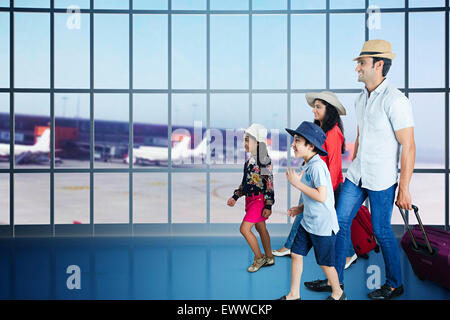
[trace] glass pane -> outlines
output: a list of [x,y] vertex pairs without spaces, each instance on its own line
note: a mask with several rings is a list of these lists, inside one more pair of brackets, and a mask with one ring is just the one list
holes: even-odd
[[172,18],[172,60],[173,74],[172,85],[174,89],[206,89],[206,15],[174,15]]
[[172,0],[172,9],[175,10],[206,10],[206,1],[204,0]]
[[210,115],[211,135],[214,139],[209,146],[212,153],[211,158],[211,165],[224,165],[227,167],[241,167],[245,161],[245,150],[243,146],[243,131],[240,129],[249,127],[248,120],[249,116],[248,103],[249,99],[248,94],[211,94],[211,107]]
[[125,160],[128,154],[129,140],[129,96],[126,94],[96,94],[94,98],[94,108],[95,112],[94,116],[95,122],[94,126],[95,136],[95,166],[108,168],[115,167],[129,167]]
[[168,9],[168,5],[167,0],[154,0],[150,1],[146,0],[133,0],[133,9],[136,10],[166,10]]
[[10,113],[10,95],[7,93],[0,93],[0,168],[4,169],[8,169],[10,164],[9,165],[10,149],[10,127],[9,123]]
[[48,0],[15,0],[14,2],[14,6],[17,7],[24,7],[43,8],[49,8],[50,6],[50,1]]
[[2,208],[2,210],[0,210],[0,225],[9,225],[10,223],[10,178],[9,174],[0,174],[0,194],[1,192],[2,196],[0,199],[0,208]]
[[95,0],[94,3],[94,9],[129,9],[129,1],[119,0]]
[[357,81],[357,75],[355,71],[356,64],[352,59],[359,55],[365,39],[365,19],[364,14],[332,14],[330,18],[330,82],[331,88],[359,88],[362,86]]
[[94,223],[129,223],[129,173],[96,173],[94,177]]
[[444,93],[410,93],[409,97],[413,108],[414,120],[415,124],[414,131],[416,147],[416,159],[415,168],[445,168],[445,97]]
[[304,89],[315,88],[326,88],[326,82],[326,19],[325,15],[292,15],[291,20],[291,83],[292,88],[300,88]]
[[14,21],[15,27],[14,34],[15,68],[14,72],[15,80],[15,87],[42,88],[49,88],[50,84],[50,15],[46,13],[15,13]]
[[252,119],[251,123],[258,123],[263,125],[268,131],[267,143],[268,151],[272,161],[274,172],[275,173],[280,166],[285,167],[287,163],[287,151],[289,146],[287,144],[287,134],[285,130],[287,126],[287,96],[284,94],[253,94]]
[[283,9],[287,9],[287,1],[285,0],[252,0],[252,9],[255,10],[270,10]]
[[[404,88],[405,70],[405,65],[404,54],[405,50],[404,45],[404,32],[405,18],[403,13],[387,13],[379,14],[375,13],[369,17],[369,25],[373,26],[369,30],[369,39],[382,39],[390,42],[392,46],[392,52],[396,54],[396,56],[393,61],[387,77],[393,85],[399,88]],[[372,20],[373,24],[370,23]]]
[[[369,3],[369,9],[370,7],[387,8],[404,8],[405,4],[405,0],[370,0]],[[410,4],[411,2],[411,0],[410,0]]]
[[50,127],[49,123],[50,119],[50,96],[46,93],[15,93],[15,144],[14,148],[16,168],[45,168],[50,166]]
[[211,89],[247,89],[249,85],[249,28],[248,15],[211,15]]
[[168,177],[167,173],[135,173],[133,176],[133,223],[168,223]]
[[444,7],[445,5],[445,0],[409,0],[409,7]]
[[[233,195],[234,190],[238,188],[242,180],[242,173],[210,173],[210,218],[211,223],[240,223],[245,215],[245,196],[240,198],[236,203],[234,207],[229,207],[227,204],[228,199]],[[243,161],[241,165],[243,167]]]
[[[445,225],[445,174],[414,173],[411,180],[409,188],[412,198],[412,203],[419,208],[419,214],[423,224],[428,225]],[[396,224],[404,225],[404,223],[398,208],[394,204],[391,223]],[[418,224],[417,220],[414,214],[410,211],[409,218],[409,224],[412,225]]]
[[133,15],[133,87],[136,89],[167,89],[168,85],[168,26],[167,28],[168,19],[167,15]]
[[172,223],[206,223],[207,210],[206,205],[206,183],[207,185],[206,177],[206,173],[173,173],[172,176]]
[[229,0],[225,1],[221,0],[210,0],[210,6],[211,10],[248,10],[249,8],[249,4],[248,0]]
[[9,78],[10,74],[10,31],[9,24],[10,26],[9,12],[0,12],[0,43],[2,43],[2,50],[0,50],[0,70],[3,70],[0,73],[0,88],[9,88],[10,84]]
[[55,165],[59,167],[70,168],[88,168],[90,164],[90,98],[89,94],[58,94],[55,94]]
[[287,85],[287,24],[286,15],[253,15],[253,41],[252,45],[253,81],[253,88],[258,89],[285,89]]
[[330,0],[330,8],[333,9],[358,9],[365,8],[365,0]]
[[54,202],[55,212],[54,214],[55,224],[90,224],[90,177],[89,173],[55,173],[54,178]]
[[70,9],[68,8],[73,8],[77,7],[81,9],[90,9],[90,0],[55,0],[55,8],[65,8]]
[[10,5],[10,1],[8,0],[0,0],[0,7],[8,7],[9,9]]
[[172,164],[175,166],[184,165],[204,166],[205,161],[203,149],[201,144],[205,137],[204,132],[206,129],[206,97],[202,94],[174,94],[172,101]]
[[36,173],[32,174],[14,174],[14,224],[19,225],[43,224],[44,225],[50,223],[50,177],[49,173]]
[[[168,120],[168,103],[166,94],[134,94],[134,107],[133,114],[134,118],[133,127],[133,137],[134,141],[133,152],[134,164],[138,166],[158,166],[162,165],[167,166],[168,156],[168,130],[167,126]],[[128,164],[129,160],[127,156],[126,160]]]
[[57,14],[55,16],[55,87],[62,88],[90,88],[90,19],[88,14],[77,15],[73,16],[66,14]]
[[95,18],[94,64],[95,68],[94,73],[94,82],[95,88],[103,88],[118,89],[129,88],[129,16],[118,14],[96,14]]
[[291,0],[291,8],[292,10],[311,9],[326,9],[326,0]]
[[411,87],[424,88],[445,87],[445,73],[445,17],[443,12],[430,12],[428,13],[411,13],[409,17],[409,32],[410,36],[409,41],[409,75],[410,79],[409,86]]

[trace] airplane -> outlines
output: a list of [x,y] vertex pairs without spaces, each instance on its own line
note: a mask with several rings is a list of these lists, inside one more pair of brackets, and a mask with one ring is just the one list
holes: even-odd
[[[168,148],[164,147],[150,146],[141,146],[137,148],[133,148],[133,164],[140,164],[144,165],[149,164],[153,164],[159,165],[162,163],[168,163]],[[172,160],[178,160],[188,156],[187,152],[190,141],[190,136],[182,136],[182,140],[176,145],[172,149]],[[124,160],[127,163],[129,163],[129,155],[127,154]]]
[[[15,163],[19,163],[24,161],[29,163],[28,159],[35,158],[37,159],[41,156],[50,152],[50,129],[45,129],[43,133],[37,139],[36,143],[33,145],[25,145],[15,144],[14,147]],[[0,157],[9,157],[10,153],[10,144],[0,143]]]

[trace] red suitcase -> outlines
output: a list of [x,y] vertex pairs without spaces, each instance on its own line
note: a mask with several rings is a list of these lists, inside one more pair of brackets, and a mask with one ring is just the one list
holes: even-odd
[[418,208],[412,205],[415,214],[419,225],[415,225],[411,231],[407,219],[408,210],[406,213],[399,207],[400,212],[407,228],[407,233],[406,231],[401,240],[401,245],[408,258],[414,272],[420,280],[430,280],[444,287],[450,289],[450,233],[444,230],[426,226],[424,227],[418,213]]
[[368,258],[367,254],[371,251],[375,249],[375,252],[379,252],[379,247],[376,241],[373,230],[371,222],[371,216],[369,211],[366,206],[362,205],[352,223],[351,228],[351,240],[355,251],[357,255],[363,258]]

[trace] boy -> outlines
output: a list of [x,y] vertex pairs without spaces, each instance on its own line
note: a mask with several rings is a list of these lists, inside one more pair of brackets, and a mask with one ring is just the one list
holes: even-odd
[[289,215],[293,216],[303,213],[303,217],[298,229],[291,251],[291,287],[288,295],[281,297],[280,300],[291,300],[300,299],[300,283],[303,266],[303,256],[307,255],[310,249],[314,247],[316,261],[324,272],[332,287],[332,293],[326,300],[347,300],[346,296],[339,284],[338,275],[334,267],[335,253],[335,243],[336,235],[339,229],[334,203],[334,197],[330,174],[326,165],[319,155],[328,155],[322,147],[327,136],[320,127],[311,122],[303,121],[296,130],[286,129],[294,138],[292,145],[296,157],[303,157],[305,162],[301,169],[301,173],[297,174],[294,169],[288,168],[286,175],[290,183],[302,192],[298,207],[289,209]]

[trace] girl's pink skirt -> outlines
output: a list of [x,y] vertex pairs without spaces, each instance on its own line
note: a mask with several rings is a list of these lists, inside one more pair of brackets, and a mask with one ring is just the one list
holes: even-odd
[[269,219],[262,216],[262,212],[264,208],[264,197],[263,193],[258,195],[252,196],[246,196],[245,199],[245,207],[246,215],[245,215],[243,220],[248,222],[255,223],[261,222],[266,220]]

